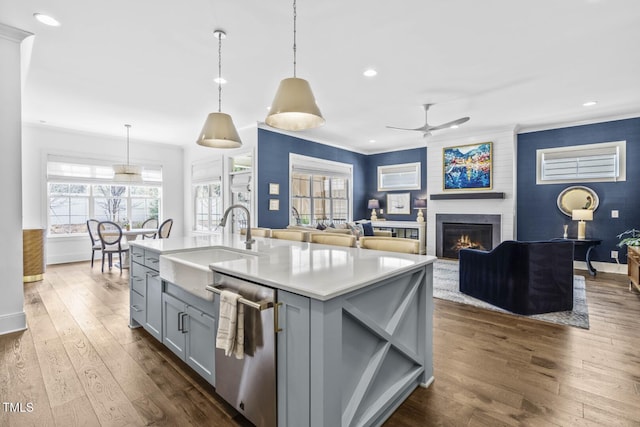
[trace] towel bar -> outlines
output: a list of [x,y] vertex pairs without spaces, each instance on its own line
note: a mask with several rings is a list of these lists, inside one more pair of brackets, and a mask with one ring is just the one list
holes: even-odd
[[[254,301],[240,297],[238,300],[238,302],[261,311],[273,307],[273,302],[268,300]],[[206,285],[207,290],[216,294],[221,294],[222,290],[211,285]]]

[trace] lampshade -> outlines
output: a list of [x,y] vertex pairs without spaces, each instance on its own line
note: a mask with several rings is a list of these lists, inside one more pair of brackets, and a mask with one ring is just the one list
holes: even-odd
[[589,221],[593,220],[593,210],[589,209],[575,209],[577,210],[572,210],[572,219],[574,220]]
[[285,130],[295,131],[315,128],[323,125],[325,121],[317,105],[309,83],[306,80],[296,77],[282,79],[265,122],[270,126]]
[[426,208],[427,204],[427,203],[426,199],[414,199],[414,209],[419,209]]
[[315,128],[324,124],[325,120],[322,115],[317,105],[309,83],[305,79],[297,78],[296,73],[297,62],[296,31],[297,14],[296,9],[296,0],[293,0],[293,77],[283,79],[280,84],[265,121],[266,124],[275,128],[292,131],[296,131]]
[[142,167],[138,165],[133,165],[129,164],[129,132],[132,125],[126,124],[124,125],[127,130],[126,141],[127,145],[126,164],[113,165],[114,176],[113,180],[117,182],[128,183],[134,183],[143,181],[142,176]]
[[242,143],[234,125],[231,116],[225,113],[218,112],[214,112],[209,114],[207,118],[200,134],[196,142],[200,145],[215,148],[235,148],[240,147]]
[[137,165],[122,164],[124,165],[113,165],[114,175],[113,180],[117,182],[128,183],[139,182],[143,182],[142,175],[142,167]]
[[221,47],[221,40],[226,38],[226,34],[223,30],[215,29],[214,35],[218,40],[218,112],[214,112],[209,114],[201,131],[196,141],[198,145],[214,148],[236,148],[243,145],[230,115],[221,112],[221,94],[222,90],[221,86],[222,82],[221,67],[222,62]]
[[370,199],[368,202],[368,209],[380,209],[379,202],[377,199]]

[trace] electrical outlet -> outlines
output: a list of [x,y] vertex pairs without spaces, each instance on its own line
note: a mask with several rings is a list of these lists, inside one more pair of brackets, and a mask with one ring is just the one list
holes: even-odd
[[619,211],[617,210],[612,210],[611,213],[611,218],[618,218],[619,216]]
[[611,258],[616,259],[618,259],[618,251],[611,251]]

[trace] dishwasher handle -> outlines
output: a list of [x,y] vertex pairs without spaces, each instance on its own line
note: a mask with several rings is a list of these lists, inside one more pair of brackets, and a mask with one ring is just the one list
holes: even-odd
[[[262,311],[273,307],[273,302],[268,300],[256,301],[252,301],[241,296],[238,300],[238,302],[258,310]],[[216,294],[221,294],[222,290],[212,285],[206,285],[206,290],[207,290]]]

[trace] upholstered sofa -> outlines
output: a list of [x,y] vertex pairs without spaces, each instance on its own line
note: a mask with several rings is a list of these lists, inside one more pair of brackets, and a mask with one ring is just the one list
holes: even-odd
[[569,241],[541,241],[535,242],[513,241],[504,241],[491,251],[485,251],[470,249],[462,249],[459,253],[459,288],[461,292],[512,312],[526,315],[569,310],[573,309],[573,258],[574,244]]

